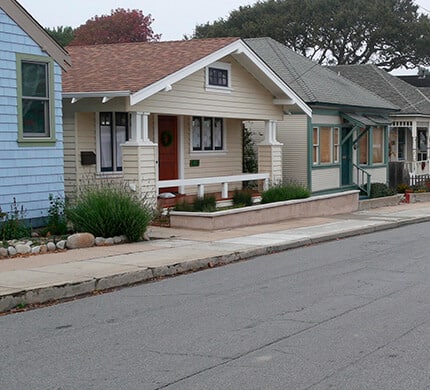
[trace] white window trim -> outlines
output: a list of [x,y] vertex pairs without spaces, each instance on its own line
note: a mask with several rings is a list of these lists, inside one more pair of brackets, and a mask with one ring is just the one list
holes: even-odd
[[[229,63],[219,62],[215,62],[205,68],[205,90],[207,91],[220,92],[227,93],[231,93],[232,89],[231,78],[231,64]],[[228,83],[228,87],[210,85],[209,82],[209,70],[210,68],[214,68],[218,69],[227,70]]]
[[201,156],[207,154],[205,155],[210,155],[219,154],[219,155],[227,153],[227,129],[226,122],[225,118],[214,117],[210,117],[210,118],[215,119],[222,119],[223,130],[222,141],[223,145],[223,149],[219,150],[211,149],[213,150],[193,150],[193,117],[199,117],[203,119],[204,117],[208,117],[209,116],[204,116],[194,115],[190,117],[190,124],[189,128],[190,134],[189,140],[190,150],[190,155],[194,155],[193,154]]

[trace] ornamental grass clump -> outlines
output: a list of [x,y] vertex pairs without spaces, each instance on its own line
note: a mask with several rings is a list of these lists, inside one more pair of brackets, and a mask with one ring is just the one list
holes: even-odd
[[267,190],[262,193],[262,198],[261,203],[269,203],[289,200],[296,199],[301,199],[306,198],[310,196],[310,192],[307,188],[300,184],[296,183],[287,183],[285,184],[278,184],[273,186]]
[[252,191],[250,190],[238,190],[236,189],[233,194],[232,201],[234,207],[244,207],[253,205],[252,195]]
[[131,191],[125,184],[121,185],[109,182],[96,185],[91,185],[85,186],[78,196],[74,205],[67,210],[67,215],[69,220],[73,225],[75,231],[86,232],[92,233],[94,236],[107,237],[111,237],[125,235],[130,242],[138,241],[142,238],[145,231],[153,216],[153,210],[145,201],[140,199],[137,193]]

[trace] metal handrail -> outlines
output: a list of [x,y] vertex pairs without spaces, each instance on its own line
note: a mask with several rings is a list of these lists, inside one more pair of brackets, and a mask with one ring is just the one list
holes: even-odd
[[357,176],[356,185],[357,183],[358,188],[367,194],[367,196],[370,196],[371,184],[371,174],[359,166],[355,164],[353,164],[353,166],[356,170]]

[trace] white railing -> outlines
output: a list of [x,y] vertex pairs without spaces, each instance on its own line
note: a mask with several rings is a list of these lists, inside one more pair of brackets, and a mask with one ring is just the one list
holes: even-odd
[[414,176],[430,175],[430,160],[423,160],[421,161],[404,161],[405,166],[411,177]]
[[212,184],[219,184],[222,186],[221,193],[222,198],[228,198],[228,184],[234,182],[238,182],[258,180],[263,180],[263,190],[267,190],[269,185],[269,173],[260,173],[254,174],[250,174],[246,174],[227,176],[210,177],[185,179],[165,180],[158,182],[158,188],[180,187],[193,186],[197,186],[197,196],[201,198],[204,196],[204,186]]
[[371,174],[354,163],[353,166],[356,170],[356,185],[369,196],[370,195],[371,183]]

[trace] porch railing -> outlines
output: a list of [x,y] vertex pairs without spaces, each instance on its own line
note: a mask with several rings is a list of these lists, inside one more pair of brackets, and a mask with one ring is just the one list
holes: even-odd
[[362,168],[355,164],[353,164],[354,169],[355,167],[356,180],[356,184],[359,188],[361,190],[367,194],[368,197],[370,195],[371,185],[371,174]]
[[193,186],[197,186],[197,196],[201,198],[204,196],[204,189],[205,185],[217,184],[221,184],[221,194],[222,198],[228,198],[228,187],[229,183],[236,182],[250,181],[259,180],[263,180],[263,189],[267,191],[269,184],[269,177],[270,177],[268,173],[258,173],[256,174],[246,174],[227,176],[196,178],[186,179],[164,180],[158,182],[158,188],[180,187]]
[[420,161],[404,161],[405,166],[407,170],[409,173],[410,177],[415,176],[430,175],[430,160],[422,160]]

